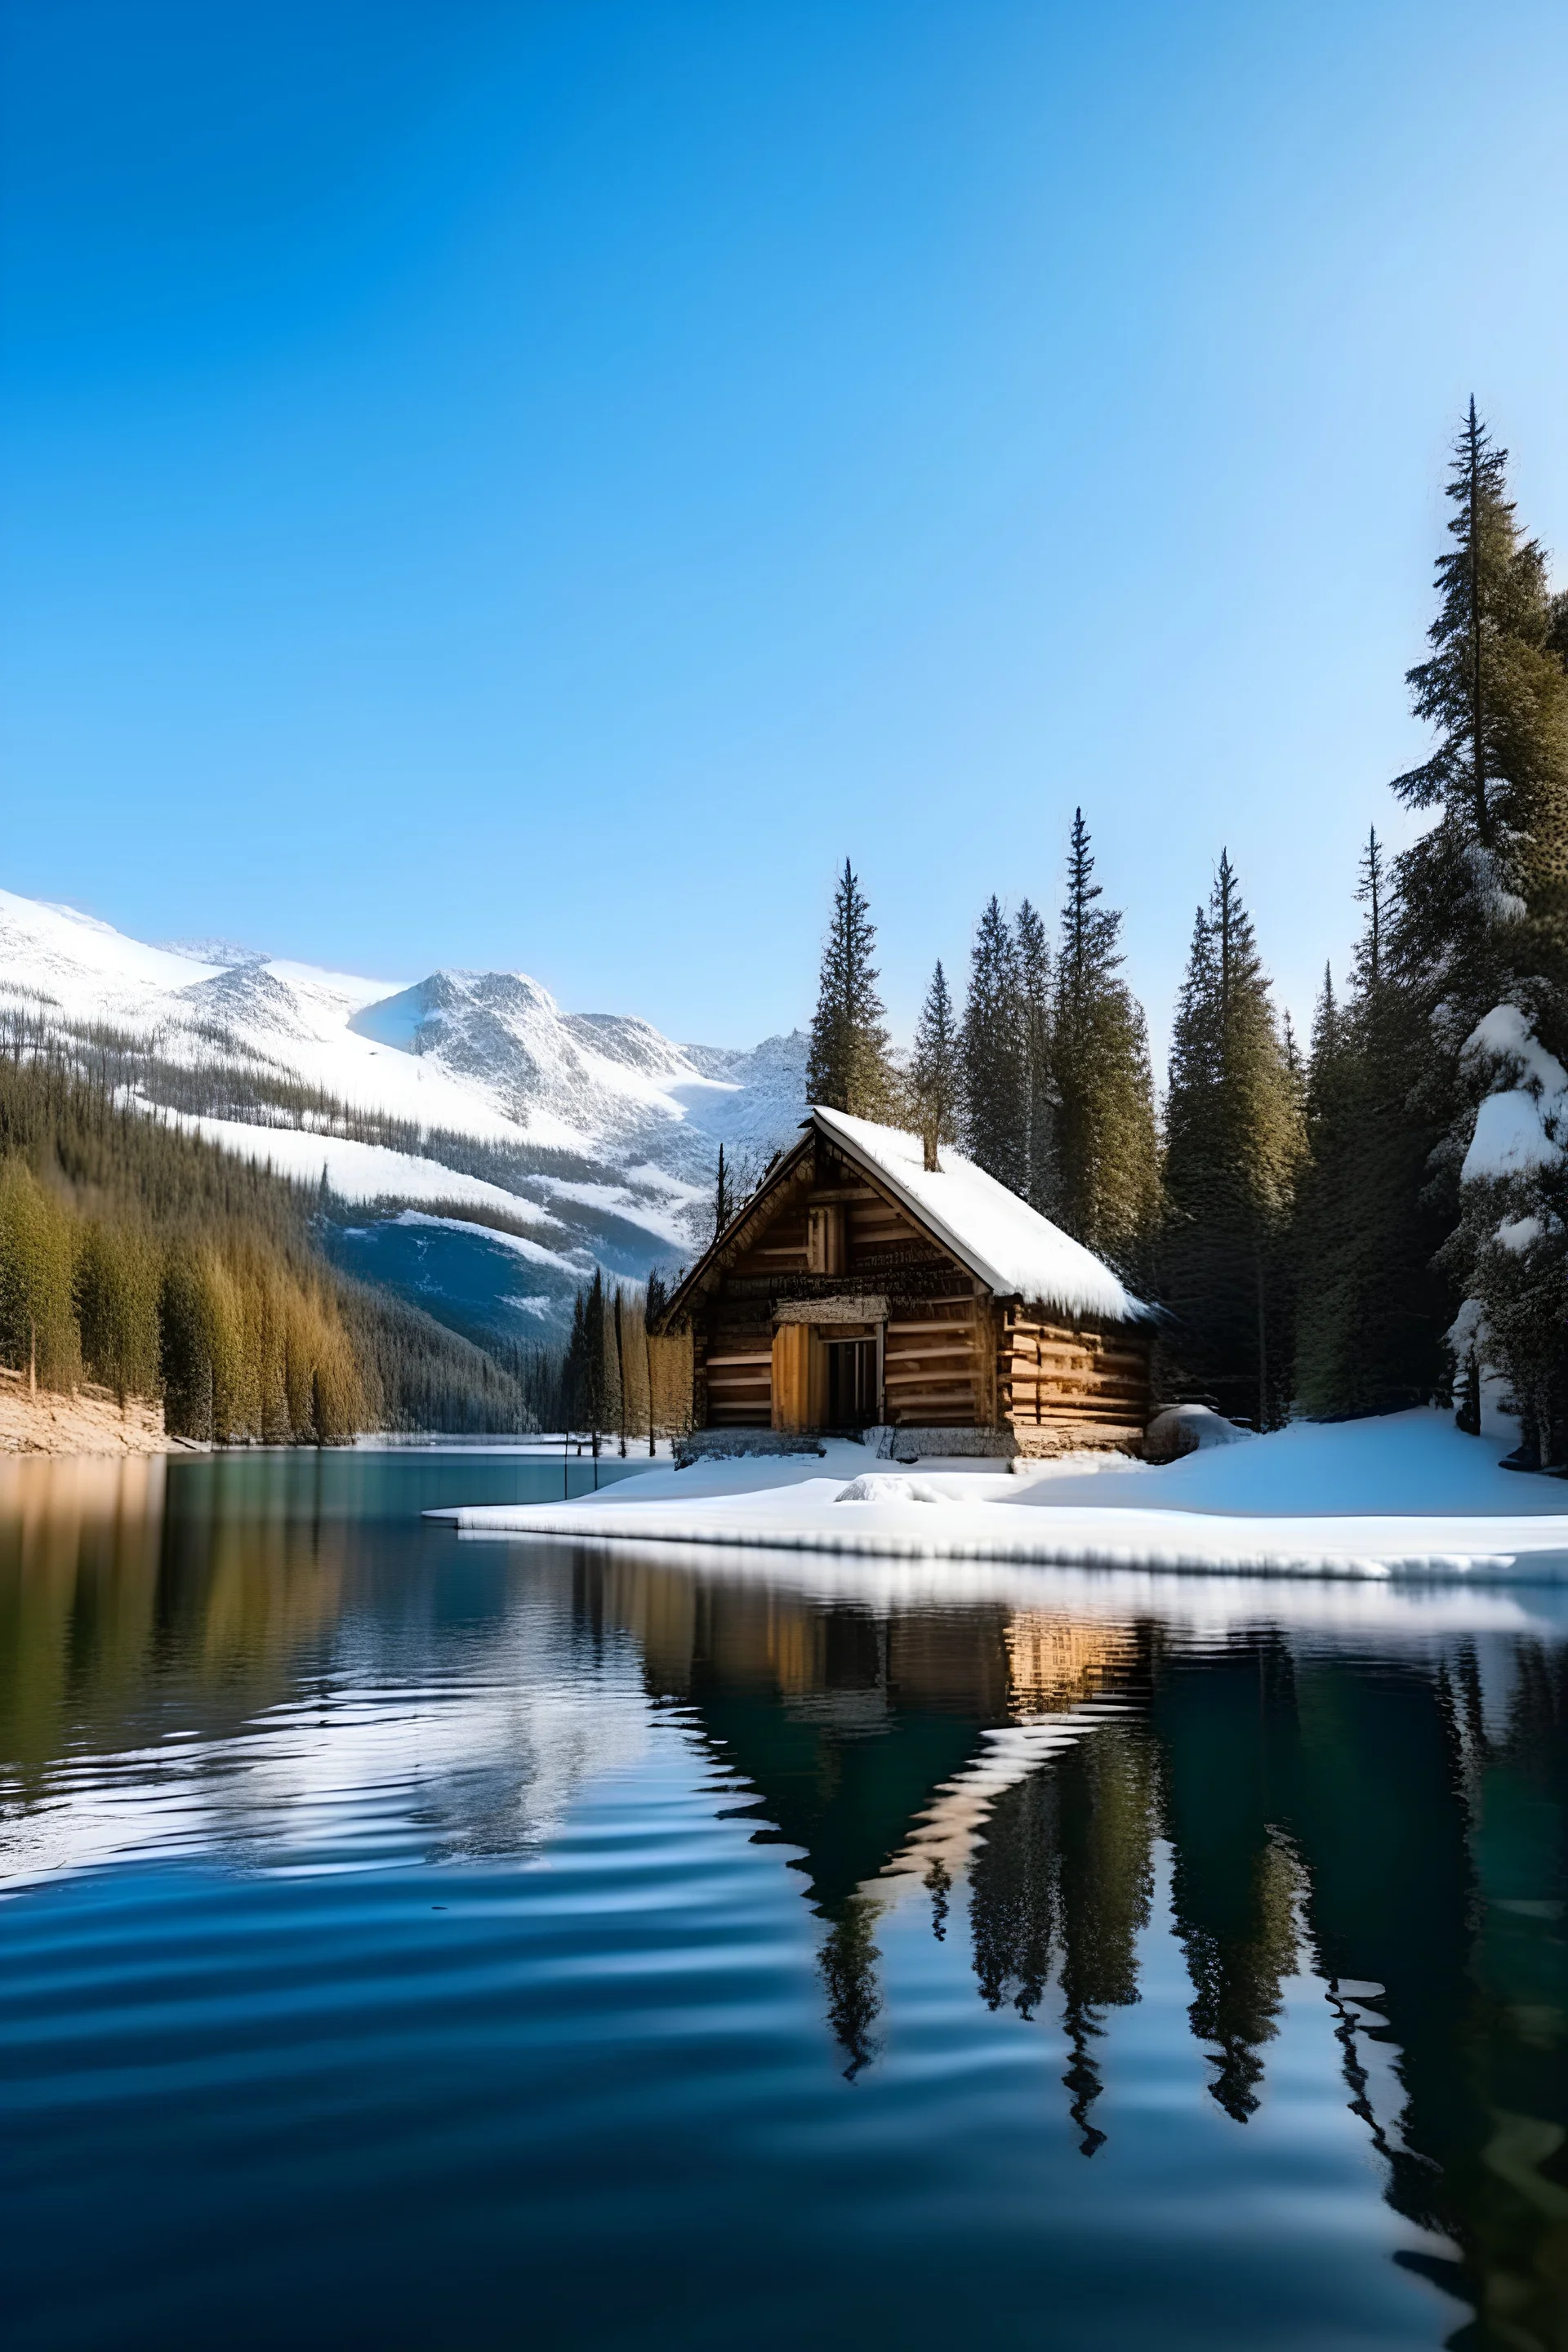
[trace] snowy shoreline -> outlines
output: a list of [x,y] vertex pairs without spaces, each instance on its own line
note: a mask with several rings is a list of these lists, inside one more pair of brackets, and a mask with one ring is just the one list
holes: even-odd
[[1067,1457],[1026,1478],[1000,1476],[981,1465],[922,1465],[919,1475],[889,1475],[852,1442],[832,1443],[825,1457],[755,1458],[647,1472],[632,1482],[568,1504],[460,1508],[429,1514],[468,1538],[534,1538],[855,1557],[886,1562],[988,1563],[1026,1568],[1388,1580],[1568,1583],[1568,1490],[1557,1481],[1500,1469],[1500,1442],[1461,1435],[1445,1413],[1415,1411],[1380,1420],[1329,1425],[1303,1424],[1156,1469],[1132,1461]]

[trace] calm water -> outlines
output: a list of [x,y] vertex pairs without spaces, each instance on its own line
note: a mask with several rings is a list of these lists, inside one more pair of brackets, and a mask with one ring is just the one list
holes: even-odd
[[424,1505],[561,1491],[559,1465],[408,1454],[233,1459],[146,1466],[16,1465],[0,1475],[0,2302],[6,2346],[1060,2347],[1492,2346],[1520,2352],[1567,2346],[1568,1668],[1551,1597],[1183,1582],[467,1543],[418,1522]]

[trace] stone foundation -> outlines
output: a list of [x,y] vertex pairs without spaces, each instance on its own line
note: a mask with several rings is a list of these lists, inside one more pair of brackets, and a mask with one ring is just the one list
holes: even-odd
[[805,1433],[740,1428],[696,1430],[674,1441],[673,1451],[677,1470],[700,1462],[759,1457],[822,1456],[825,1449],[819,1438]]
[[[1022,1465],[1079,1451],[1113,1451],[1142,1457],[1144,1433],[1137,1427],[1064,1430],[1047,1427],[998,1428],[879,1425],[860,1433],[858,1440],[876,1460],[911,1463],[932,1457],[994,1460],[1000,1465]],[[674,1457],[677,1469],[702,1461],[761,1457],[822,1456],[826,1448],[819,1434],[756,1429],[711,1429],[692,1432],[674,1443]]]
[[1086,1450],[1120,1452],[1137,1457],[1142,1453],[1142,1430],[1133,1427],[1100,1430],[1066,1430],[1045,1427],[971,1428],[898,1426],[868,1430],[864,1441],[880,1461],[910,1462],[931,1457],[982,1458],[1011,1465],[1052,1458],[1064,1454]]

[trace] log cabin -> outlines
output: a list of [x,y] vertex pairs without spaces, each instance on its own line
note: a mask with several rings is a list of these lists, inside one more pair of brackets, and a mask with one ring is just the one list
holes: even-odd
[[1140,1452],[1149,1414],[1153,1315],[1105,1264],[970,1160],[947,1149],[931,1154],[919,1137],[822,1108],[812,1108],[800,1135],[672,1294],[659,1320],[662,1333],[689,1335],[693,1450],[726,1450],[752,1432],[765,1451],[800,1436],[887,1431],[884,1451],[905,1460],[943,1452],[1031,1457],[1084,1446]]

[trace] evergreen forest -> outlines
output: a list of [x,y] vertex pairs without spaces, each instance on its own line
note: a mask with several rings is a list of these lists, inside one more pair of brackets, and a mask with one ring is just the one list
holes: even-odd
[[314,1243],[319,1197],[113,1096],[68,1049],[16,1034],[0,1057],[0,1360],[36,1391],[97,1383],[119,1397],[162,1398],[170,1433],[200,1443],[337,1443],[363,1429],[498,1432],[534,1426],[560,1376],[545,1355],[504,1363],[404,1302],[347,1280],[328,1265]]
[[1241,877],[1222,846],[1180,982],[1163,1099],[1156,1099],[1145,1020],[1122,975],[1122,915],[1107,904],[1083,811],[1074,815],[1055,928],[1029,900],[990,898],[975,926],[963,992],[937,961],[909,1055],[890,1051],[868,898],[847,861],[836,890],[812,1034],[808,1098],[921,1134],[929,1168],[952,1145],[1110,1262],[1163,1310],[1162,1388],[1264,1429],[1295,1413],[1344,1419],[1451,1397],[1462,1426],[1479,1429],[1484,1391],[1520,1417],[1519,1466],[1568,1467],[1568,603],[1508,495],[1507,461],[1470,403],[1446,485],[1450,512],[1426,656],[1406,673],[1412,710],[1432,731],[1425,763],[1390,781],[1394,800],[1421,816],[1412,845],[1391,856],[1371,818],[1353,887],[1362,916],[1351,968],[1324,977],[1306,1046],[1277,1005]]

